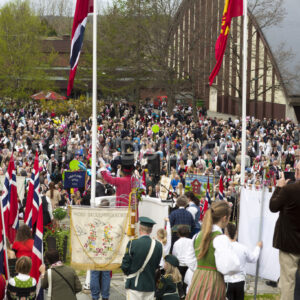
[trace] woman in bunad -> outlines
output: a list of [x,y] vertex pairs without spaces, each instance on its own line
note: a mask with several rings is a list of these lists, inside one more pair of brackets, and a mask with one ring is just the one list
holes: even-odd
[[209,208],[205,214],[201,232],[199,233],[194,242],[195,253],[197,260],[197,269],[195,270],[186,300],[193,300],[197,299],[206,300],[226,300],[226,289],[224,281],[224,275],[233,274],[239,270],[239,260],[237,256],[232,253],[230,239],[224,235],[222,230],[226,227],[229,221],[231,213],[231,209],[229,205],[226,201],[219,201],[213,203],[210,209]]

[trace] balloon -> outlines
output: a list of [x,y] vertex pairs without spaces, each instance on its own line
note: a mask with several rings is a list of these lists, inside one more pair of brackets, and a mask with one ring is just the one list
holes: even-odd
[[73,160],[69,163],[69,167],[71,171],[75,171],[80,170],[79,163],[79,161],[77,160]]
[[152,132],[154,133],[158,133],[160,129],[159,125],[156,124],[152,126]]

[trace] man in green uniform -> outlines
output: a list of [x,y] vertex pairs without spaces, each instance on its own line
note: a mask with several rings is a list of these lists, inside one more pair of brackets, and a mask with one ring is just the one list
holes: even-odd
[[128,242],[125,254],[123,258],[121,268],[127,277],[125,285],[126,290],[127,300],[154,300],[155,284],[155,272],[159,265],[162,255],[162,245],[161,243],[150,238],[150,233],[151,235],[153,225],[157,223],[146,217],[139,217],[140,225],[139,231],[140,237],[137,239]]

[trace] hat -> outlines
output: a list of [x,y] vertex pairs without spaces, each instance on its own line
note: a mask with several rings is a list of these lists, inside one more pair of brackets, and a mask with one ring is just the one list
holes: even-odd
[[177,267],[179,266],[179,262],[176,256],[172,255],[166,255],[164,259],[165,259],[165,261],[172,265],[172,266]]
[[155,222],[151,219],[147,217],[140,217],[139,219],[140,225],[141,225],[152,228],[154,224],[155,226],[156,222]]

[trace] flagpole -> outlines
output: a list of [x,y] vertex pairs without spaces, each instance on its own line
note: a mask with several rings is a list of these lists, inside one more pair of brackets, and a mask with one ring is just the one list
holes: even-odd
[[91,206],[95,206],[95,202],[96,180],[96,162],[97,140],[97,0],[93,1],[93,79],[92,110],[92,155],[91,178],[91,201],[90,199]]
[[244,12],[243,33],[243,60],[242,81],[242,143],[241,164],[241,186],[244,186],[245,178],[245,166],[246,144],[246,113],[247,81],[247,49],[248,33],[248,29],[247,4],[247,0],[244,0],[243,5]]
[[[5,251],[4,252],[5,259],[6,263],[7,279],[11,278],[10,277],[9,267],[8,263],[8,259],[7,254],[8,254],[7,249],[6,235],[6,231],[4,221],[3,204],[2,199],[2,195],[0,200],[1,204],[1,212],[2,230],[2,234],[1,232],[3,239],[3,247]],[[4,269],[5,271],[5,268]]]

